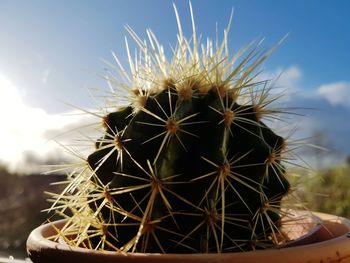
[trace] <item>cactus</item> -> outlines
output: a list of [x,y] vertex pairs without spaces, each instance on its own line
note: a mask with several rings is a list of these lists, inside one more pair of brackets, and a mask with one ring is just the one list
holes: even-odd
[[281,200],[291,188],[285,176],[286,170],[282,163],[283,155],[286,151],[286,140],[272,131],[264,122],[263,118],[274,117],[279,111],[268,107],[277,97],[271,97],[269,82],[259,80],[257,70],[274,49],[262,52],[259,43],[250,45],[233,56],[229,55],[227,41],[228,25],[221,44],[208,40],[205,47],[197,37],[192,9],[190,4],[193,32],[190,40],[186,39],[182,32],[180,20],[175,6],[175,12],[179,27],[178,41],[170,62],[166,57],[163,48],[158,42],[152,31],[147,31],[149,42],[142,41],[131,28],[126,27],[139,49],[136,58],[132,60],[127,41],[130,72],[126,71],[115,56],[122,82],[110,75],[107,79],[119,104],[127,92],[127,102],[102,117],[103,136],[95,142],[95,151],[69,174],[69,184],[63,193],[56,196],[51,209],[58,210],[68,218],[67,224],[59,233],[69,244],[96,249],[124,252],[177,253],[199,253],[244,251],[267,248],[283,243],[285,236],[281,228],[284,213],[281,209]]

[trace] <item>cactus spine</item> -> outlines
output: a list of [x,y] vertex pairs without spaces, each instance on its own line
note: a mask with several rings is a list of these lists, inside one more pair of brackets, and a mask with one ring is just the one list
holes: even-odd
[[126,27],[140,50],[133,60],[127,44],[130,72],[126,71],[116,57],[120,79],[108,77],[108,82],[114,89],[113,95],[121,100],[126,89],[128,93],[128,103],[102,118],[105,134],[95,142],[96,149],[81,166],[73,170],[69,176],[70,182],[65,191],[59,195],[52,208],[65,214],[67,209],[73,212],[61,234],[70,244],[96,249],[124,252],[197,253],[241,251],[270,247],[283,242],[283,234],[280,229],[283,213],[280,208],[282,199],[291,189],[285,177],[285,169],[281,162],[286,145],[286,141],[265,125],[262,119],[277,113],[268,107],[274,100],[269,93],[268,81],[258,81],[256,70],[272,51],[260,52],[260,44],[253,44],[231,57],[228,51],[227,38],[229,27],[225,30],[222,44],[215,44],[209,39],[204,47],[197,38],[191,5],[193,32],[190,40],[183,35],[178,14],[175,7],[179,28],[178,41],[170,62],[152,31],[148,30],[148,44],[140,39],[131,28]]

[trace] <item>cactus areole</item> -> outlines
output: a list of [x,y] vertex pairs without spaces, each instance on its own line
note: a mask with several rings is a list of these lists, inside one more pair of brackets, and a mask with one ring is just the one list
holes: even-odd
[[89,155],[84,165],[70,174],[70,183],[65,192],[60,195],[53,208],[64,207],[64,212],[69,208],[74,212],[61,232],[69,244],[96,249],[123,252],[170,253],[215,253],[256,250],[275,246],[283,243],[285,238],[281,230],[282,219],[284,215],[280,208],[282,198],[291,190],[285,175],[285,168],[282,163],[286,145],[285,139],[273,132],[265,123],[265,118],[272,117],[279,112],[269,106],[277,97],[271,97],[269,81],[262,81],[256,70],[274,49],[262,52],[259,43],[251,45],[232,55],[228,50],[228,25],[221,40],[201,42],[196,33],[192,9],[190,5],[193,33],[190,39],[184,37],[176,7],[175,12],[179,27],[178,40],[170,61],[152,31],[147,31],[148,41],[141,40],[131,28],[126,27],[138,47],[135,58],[129,51],[128,41],[127,47],[130,69],[125,69],[115,55],[119,77],[107,77],[116,99],[128,97],[128,102],[102,117],[103,136],[95,142],[95,151]]

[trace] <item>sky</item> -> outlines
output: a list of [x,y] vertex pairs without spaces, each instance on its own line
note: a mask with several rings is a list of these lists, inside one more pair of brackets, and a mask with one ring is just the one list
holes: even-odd
[[[90,95],[96,91],[107,90],[107,85],[102,76],[106,70],[104,60],[114,63],[111,51],[115,52],[123,64],[128,64],[124,41],[126,34],[125,25],[130,25],[142,38],[146,37],[145,30],[151,28],[170,54],[170,44],[175,44],[177,28],[172,1],[162,0],[113,0],[38,1],[0,0],[0,162],[9,165],[10,169],[30,172],[35,170],[38,163],[56,162],[65,158],[64,148],[54,141],[65,143],[67,131],[75,131],[78,126],[98,122],[92,116],[79,114],[76,108],[93,109],[102,106]],[[326,146],[330,150],[325,154],[339,160],[350,154],[350,126],[347,122],[350,116],[350,53],[348,49],[350,45],[350,2],[344,0],[302,1],[248,0],[226,1],[192,0],[197,32],[204,37],[215,38],[216,26],[220,33],[226,26],[233,8],[234,17],[229,40],[230,50],[234,51],[245,46],[253,40],[264,38],[264,46],[268,48],[273,46],[288,33],[287,41],[263,64],[264,76],[277,76],[283,71],[278,83],[290,92],[288,105],[310,109],[301,112],[307,116],[297,120],[302,131],[301,135]],[[191,35],[191,24],[188,1],[175,0],[181,19],[186,36]]]

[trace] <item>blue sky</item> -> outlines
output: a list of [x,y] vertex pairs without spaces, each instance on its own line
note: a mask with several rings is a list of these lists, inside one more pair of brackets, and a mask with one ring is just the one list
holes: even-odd
[[[87,108],[91,107],[93,103],[86,89],[106,89],[106,84],[98,75],[104,72],[104,65],[100,59],[113,61],[110,50],[114,50],[126,65],[124,38],[127,33],[124,28],[126,24],[130,25],[141,37],[145,37],[145,29],[151,28],[166,48],[175,43],[177,30],[176,21],[172,5],[173,1],[158,0],[136,1],[138,0],[90,1],[38,1],[0,0],[0,92],[10,97],[0,100],[5,105],[4,101],[14,101],[6,106],[37,113],[44,119],[60,119],[63,113],[71,110],[64,102]],[[229,40],[231,51],[243,47],[253,40],[266,37],[264,46],[268,48],[278,42],[285,34],[289,33],[288,38],[263,66],[268,73],[285,72],[283,84],[298,92],[299,99],[297,105],[304,103],[303,108],[310,105],[320,110],[310,114],[317,119],[308,123],[309,133],[313,129],[323,130],[329,139],[332,147],[343,153],[350,154],[350,150],[341,143],[350,132],[350,128],[345,123],[350,113],[350,51],[350,1],[329,1],[300,1],[275,1],[271,0],[221,1],[192,0],[198,33],[215,38],[215,26],[217,22],[220,33],[226,27],[232,7],[234,10],[234,19]],[[188,1],[180,0],[174,2],[178,7],[185,33],[190,36],[191,30]],[[35,119],[34,124],[40,128],[54,130],[60,128],[40,126]],[[0,118],[5,119],[5,106],[0,107]],[[332,119],[334,128],[330,130],[328,119]],[[68,120],[66,126],[72,124]],[[24,116],[18,113],[18,118]],[[20,153],[20,149],[13,154]]]

